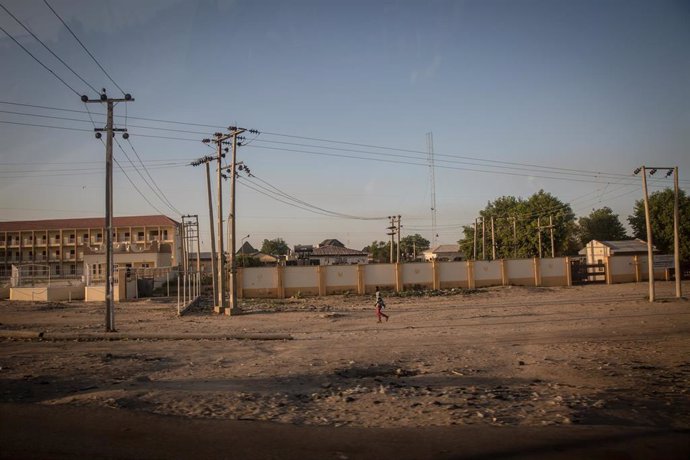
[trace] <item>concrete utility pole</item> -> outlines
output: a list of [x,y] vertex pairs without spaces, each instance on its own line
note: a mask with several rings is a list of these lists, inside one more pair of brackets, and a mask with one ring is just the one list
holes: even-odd
[[655,299],[655,290],[653,272],[653,243],[647,184],[646,176],[647,172],[651,175],[655,174],[657,170],[664,169],[668,170],[666,177],[674,174],[674,209],[673,213],[674,229],[674,264],[676,296],[678,298],[682,297],[680,262],[679,220],[679,188],[678,167],[649,167],[641,166],[634,171],[635,176],[642,171],[642,180],[644,196],[644,204],[647,238],[649,285],[649,298],[652,303]]
[[477,238],[478,224],[478,220],[479,219],[475,218],[474,226],[473,245],[473,260],[477,260]]
[[390,236],[390,249],[389,254],[390,252],[389,263],[393,264],[393,260],[394,248],[393,250],[394,242],[394,236],[396,232],[395,217],[396,216],[389,216],[390,221],[390,225],[388,228],[389,232],[386,234]]
[[400,263],[401,250],[400,246],[401,230],[401,217],[399,214],[397,217],[397,254],[396,263]]
[[237,154],[237,141],[238,135],[246,131],[245,129],[232,126],[228,128],[231,132],[232,142],[231,185],[231,209],[230,213],[232,218],[231,226],[230,261],[230,307],[225,311],[226,315],[239,314],[239,309],[237,303],[237,286],[236,277],[237,273],[236,254],[236,180]]
[[201,142],[208,143],[213,142],[217,148],[216,160],[217,162],[217,233],[218,244],[217,265],[218,290],[216,299],[217,303],[214,307],[214,313],[223,313],[226,307],[225,300],[225,273],[223,235],[222,187],[222,158],[225,156],[223,152],[223,146],[232,135],[230,134],[225,135],[219,132],[216,132],[213,139],[205,139]]
[[126,128],[118,129],[113,127],[113,120],[114,104],[118,102],[130,102],[135,100],[130,94],[125,94],[123,98],[108,98],[105,89],[103,89],[99,99],[93,100],[89,99],[86,95],[81,96],[81,101],[85,103],[107,103],[107,119],[105,128],[93,128],[96,133],[96,138],[101,139],[101,132],[106,131],[106,175],[105,208],[106,243],[106,274],[105,295],[106,313],[105,324],[106,332],[115,332],[113,288],[114,284],[113,267],[113,167],[113,132],[123,132],[123,138],[127,140],[128,136]]
[[491,216],[491,229],[492,249],[492,260],[496,260],[496,250],[495,235],[494,222],[494,218],[495,217]]
[[517,218],[513,216],[513,238],[514,258],[517,258],[517,239],[516,222]]
[[677,299],[682,297],[681,279],[682,275],[680,267],[680,250],[679,227],[679,176],[679,170],[677,166],[673,168],[674,180],[674,266],[676,295]]
[[549,216],[549,227],[550,231],[551,249],[551,257],[554,258],[555,256],[554,231],[553,233],[554,229],[552,216]]
[[482,222],[482,260],[486,260],[486,233],[485,218],[481,216]]
[[647,181],[646,177],[647,173],[646,166],[641,167],[644,198],[644,203],[646,226],[647,239],[648,259],[649,295],[649,302],[655,302],[655,291],[653,267],[653,243],[651,223],[649,208]]
[[207,188],[209,215],[209,222],[211,245],[211,264],[213,292],[214,306],[218,299],[218,282],[217,259],[213,211],[211,186],[210,169],[209,163],[215,160],[212,156],[206,156],[196,160],[190,164],[193,166],[197,166],[203,163],[205,165]]
[[538,252],[539,258],[542,258],[542,250],[541,231],[541,227],[540,220],[539,216],[537,221],[538,241]]

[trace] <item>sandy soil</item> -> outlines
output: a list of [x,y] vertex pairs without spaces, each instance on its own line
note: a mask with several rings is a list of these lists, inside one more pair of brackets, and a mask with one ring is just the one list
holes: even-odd
[[[243,314],[231,317],[213,315],[207,303],[178,318],[174,298],[116,304],[116,328],[133,339],[112,341],[28,340],[5,339],[0,348],[0,403],[97,407],[205,419],[269,421],[294,425],[405,428],[459,425],[526,427],[596,425],[690,429],[690,301],[673,299],[673,283],[657,283],[658,303],[646,302],[647,284],[597,285],[562,288],[494,288],[436,296],[386,296],[389,322],[377,323],[371,297],[347,296],[243,302]],[[103,332],[105,314],[103,304],[69,303],[24,303],[0,301],[0,331],[23,330],[71,333]],[[294,340],[223,340],[222,336],[240,333],[289,333]],[[179,340],[136,340],[136,335],[156,332],[179,335]],[[217,339],[187,340],[185,334],[217,334]]]

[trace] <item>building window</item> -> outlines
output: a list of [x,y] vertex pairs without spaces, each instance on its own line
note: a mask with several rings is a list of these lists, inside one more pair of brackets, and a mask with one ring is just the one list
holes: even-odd
[[76,273],[76,265],[70,265],[70,273],[71,275],[75,275]]
[[58,275],[60,274],[60,265],[56,265],[55,268],[55,274]]
[[102,240],[102,233],[97,233],[96,238],[96,242],[101,242]]
[[124,234],[124,238],[127,240],[131,239],[130,238],[130,234],[129,232],[125,232]]
[[145,235],[143,231],[142,232],[138,232],[137,237],[137,241],[143,241]]

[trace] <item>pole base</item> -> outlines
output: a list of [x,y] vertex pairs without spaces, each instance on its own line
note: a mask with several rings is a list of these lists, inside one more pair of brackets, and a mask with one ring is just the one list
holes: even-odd
[[234,316],[239,315],[243,312],[238,308],[230,308],[230,307],[225,309],[225,315],[228,316]]
[[215,314],[219,314],[223,313],[224,307],[216,306],[214,306],[213,309]]

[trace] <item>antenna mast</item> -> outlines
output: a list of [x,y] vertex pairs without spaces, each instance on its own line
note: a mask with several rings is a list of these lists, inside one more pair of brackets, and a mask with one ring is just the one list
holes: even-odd
[[434,156],[433,137],[433,132],[427,132],[426,137],[428,156],[430,178],[431,198],[431,204],[432,230],[431,247],[434,248],[437,244],[437,235],[436,208],[436,197],[435,174]]

